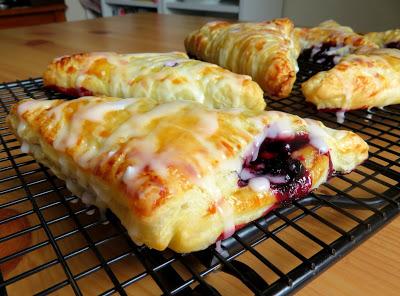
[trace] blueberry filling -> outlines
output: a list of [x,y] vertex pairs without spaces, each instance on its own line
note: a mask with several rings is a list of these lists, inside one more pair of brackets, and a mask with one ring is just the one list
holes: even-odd
[[275,138],[277,139],[266,138],[261,145],[259,151],[257,158],[253,161],[251,157],[246,158],[242,168],[247,172],[247,176],[239,179],[238,186],[243,187],[249,185],[249,176],[267,176],[270,183],[270,188],[281,204],[290,203],[291,200],[304,197],[309,193],[312,184],[310,174],[300,161],[291,157],[291,153],[301,148],[310,142],[308,135],[304,134],[289,138]]
[[385,44],[385,47],[388,48],[395,48],[400,49],[400,41],[395,41],[397,42],[392,42]]
[[320,46],[316,47],[311,47],[303,50],[300,55],[300,59],[308,61],[322,65],[322,66],[331,67],[335,66],[337,63],[338,58],[340,55],[335,53],[338,48],[337,44],[332,42],[326,42],[328,43],[324,43]]

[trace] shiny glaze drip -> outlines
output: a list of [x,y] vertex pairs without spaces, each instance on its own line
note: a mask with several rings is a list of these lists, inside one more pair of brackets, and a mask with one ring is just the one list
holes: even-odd
[[291,153],[301,148],[310,143],[310,138],[308,134],[299,134],[294,136],[285,138],[284,137],[274,138],[265,138],[260,147],[256,158],[252,157],[248,157],[243,164],[243,171],[247,172],[247,177],[240,173],[238,184],[241,187],[248,186],[251,179],[250,176],[255,177],[265,176],[269,181],[269,187],[278,199],[281,204],[288,203],[294,198],[301,198],[307,195],[311,189],[312,183],[310,174],[299,160],[291,158]]
[[346,115],[346,112],[350,110],[354,111],[355,110],[365,110],[369,108],[366,106],[362,106],[364,107],[353,109],[334,108],[326,108],[318,109],[319,112],[335,113],[337,123],[342,124],[344,123]]
[[345,119],[345,111],[337,111],[336,113],[337,123],[342,124],[344,123]]
[[[265,210],[261,215],[260,217],[263,217],[273,210],[277,208],[277,206],[276,204],[272,204],[267,208]],[[240,224],[234,225],[234,229],[233,233],[243,228],[250,223],[242,223],[244,224]],[[227,236],[225,236],[224,232],[220,234],[216,240],[216,243],[220,242],[220,241],[225,239],[229,237]],[[218,249],[218,246],[217,247]]]

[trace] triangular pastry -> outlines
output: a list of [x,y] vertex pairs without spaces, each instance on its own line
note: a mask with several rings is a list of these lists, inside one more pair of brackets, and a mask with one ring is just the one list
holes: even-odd
[[217,64],[236,73],[250,75],[262,88],[269,95],[282,98],[287,97],[290,93],[295,80],[298,69],[297,60],[300,50],[297,40],[293,34],[294,24],[287,18],[255,23],[231,23],[223,21],[217,21],[206,24],[198,30],[191,33],[185,38],[185,46],[188,54],[201,60]]
[[112,96],[121,98],[138,97],[148,97],[163,102],[178,100],[195,101],[214,108],[246,108],[254,110],[263,110],[266,105],[261,88],[249,76],[235,74],[216,65],[189,59],[186,54],[181,52],[156,53],[119,54],[111,52],[93,52],[60,57],[51,62],[43,76],[45,86],[52,88],[60,92],[77,96],[90,95]]
[[276,111],[251,112],[236,109],[226,110],[209,109],[197,103],[182,101],[159,104],[153,99],[128,99],[84,97],[73,101],[55,100],[25,100],[13,106],[8,121],[22,144],[37,160],[50,168],[60,178],[66,181],[68,188],[86,201],[102,208],[110,208],[119,218],[134,242],[159,250],[169,247],[178,252],[189,252],[204,249],[218,240],[232,235],[235,229],[263,215],[278,205],[304,196],[324,182],[334,173],[347,173],[368,157],[368,146],[361,138],[352,132],[334,130],[326,127],[319,122]]
[[302,90],[307,102],[313,103],[319,109],[338,112],[339,118],[345,111],[357,109],[366,109],[374,107],[383,107],[388,105],[400,103],[400,50],[394,49],[376,49],[367,53],[361,54],[353,54],[345,57],[333,68],[327,71],[323,71],[318,73],[302,84]]

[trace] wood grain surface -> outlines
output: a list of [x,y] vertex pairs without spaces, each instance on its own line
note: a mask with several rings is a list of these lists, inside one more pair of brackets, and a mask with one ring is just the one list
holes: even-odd
[[[86,21],[2,30],[0,32],[0,81],[11,81],[40,76],[51,59],[57,56],[79,52],[95,51],[138,52],[184,50],[183,41],[185,35],[211,19],[190,16],[147,14],[139,14]],[[400,216],[367,241],[299,291],[297,295],[398,295],[400,290]],[[42,247],[24,256],[20,262],[12,262],[7,265],[0,265],[6,279],[38,265],[54,260],[56,256],[50,244],[46,242],[46,234],[42,228],[38,228],[29,235],[14,239],[15,244],[5,246],[0,244],[0,257],[9,252],[23,249],[28,245],[43,242]],[[20,295],[38,292],[65,279],[65,274],[58,262],[40,272],[8,286],[9,295]],[[81,231],[65,238],[60,235],[66,231],[76,228],[79,223],[86,225],[98,220],[98,212],[94,215],[79,215],[79,221],[67,219],[50,225],[52,233],[61,236],[57,242],[65,255],[85,244]],[[268,240],[255,248],[286,272],[298,264],[299,260],[272,241]],[[250,290],[231,276],[218,271],[207,276],[206,280],[225,295],[251,295]],[[320,247],[297,232],[292,228],[288,228],[277,236],[308,257],[318,251]],[[89,295],[97,294],[113,286],[103,269],[99,269],[94,275],[82,278],[79,282],[79,286],[84,294]],[[131,256],[113,265],[113,271],[121,282],[134,274],[139,274],[144,270],[135,257]],[[311,217],[305,217],[298,224],[329,243],[336,239],[338,234]],[[78,274],[100,263],[91,249],[84,253],[67,261],[73,274]],[[155,283],[148,276],[126,288],[128,293],[146,295],[158,295],[162,293]],[[11,228],[17,231],[30,225],[38,225],[40,217],[32,213],[12,223],[6,223],[0,227],[0,238],[9,235]],[[36,182],[42,178],[44,173],[38,169],[37,163],[22,166],[21,171],[35,171],[24,177],[24,181],[34,184],[32,193],[46,191],[49,185]],[[329,208],[320,208],[318,214],[347,230],[353,227],[355,223]],[[273,281],[277,276],[247,252],[238,259],[250,265],[269,282]],[[116,255],[118,250],[126,248],[127,242],[117,239],[109,243],[101,246],[101,253],[107,258]],[[42,211],[43,219],[51,220],[66,214],[66,209],[62,201],[60,206],[53,206]],[[32,210],[31,203],[25,202],[11,207],[14,212],[0,211],[0,219],[16,213],[23,213]],[[39,206],[45,206],[53,202],[58,202],[63,198],[59,193],[50,192],[44,196],[36,197]],[[100,225],[88,234],[96,241],[113,231],[109,225]],[[19,180],[12,177],[16,172],[12,170],[2,170],[0,178],[10,178],[6,186],[13,187],[21,185]],[[26,193],[21,189],[1,196],[0,204],[23,197]],[[352,210],[351,213],[362,219],[369,216],[372,212]],[[70,285],[56,291],[58,295],[68,295],[72,293]],[[377,182],[369,185],[372,189],[382,192],[385,188]],[[338,179],[332,179],[338,188],[348,186]],[[18,157],[18,164],[32,159],[28,156]],[[84,207],[79,203],[69,203],[74,208]],[[10,141],[9,147],[18,146],[17,142]],[[61,195],[70,196],[67,190],[63,189]],[[348,176],[357,181],[357,173]],[[177,270],[181,270],[184,278],[184,269],[176,266]],[[3,150],[0,157],[8,157]],[[21,152],[17,148],[15,153]],[[55,179],[56,184],[61,182]]]

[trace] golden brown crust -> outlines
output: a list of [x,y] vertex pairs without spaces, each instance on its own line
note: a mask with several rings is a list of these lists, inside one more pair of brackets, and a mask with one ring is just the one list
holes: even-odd
[[325,43],[331,44],[340,47],[346,48],[346,51],[343,50],[343,55],[354,52],[356,49],[363,48],[372,49],[377,47],[375,44],[363,36],[356,33],[349,27],[343,26],[332,20],[329,20],[322,23],[315,27],[311,28],[295,28],[295,34],[298,39],[299,37],[300,45],[302,50],[313,47],[318,47]]
[[387,105],[400,103],[400,51],[396,49],[377,49],[364,54],[356,54],[350,55],[342,59],[340,63],[328,71],[320,72],[302,84],[302,90],[307,101],[313,103],[319,109],[349,110],[376,107],[382,107]]
[[392,30],[388,30],[383,32],[371,32],[364,35],[365,38],[373,42],[381,48],[388,47],[396,48],[400,49],[400,29],[396,29]]
[[54,88],[59,91],[77,96],[88,95],[97,95],[112,96],[124,98],[135,97],[149,97],[161,102],[180,100],[196,101],[210,107],[219,108],[247,108],[253,110],[263,110],[266,106],[261,88],[248,76],[235,74],[216,65],[189,59],[186,54],[181,52],[162,53],[118,54],[110,52],[98,52],[96,53],[85,53],[57,58],[50,64],[43,76],[45,86]]
[[[203,249],[216,241],[222,233],[228,237],[236,226],[255,220],[278,203],[277,196],[272,190],[256,191],[251,187],[238,185],[239,175],[249,151],[266,131],[275,131],[284,121],[283,128],[297,135],[309,134],[311,142],[293,156],[302,162],[311,175],[311,189],[326,181],[330,169],[329,154],[332,158],[333,169],[339,172],[350,170],[367,157],[367,145],[354,133],[329,129],[314,121],[275,111],[257,113],[233,110],[221,111],[207,109],[201,105],[189,102],[173,102],[159,105],[152,99],[126,99],[86,97],[72,101],[55,100],[51,101],[26,100],[12,107],[8,120],[13,130],[38,161],[49,167],[60,178],[66,180],[67,186],[73,193],[100,207],[108,207],[118,216],[134,241],[159,250],[169,247],[178,252],[188,252]],[[319,153],[326,146],[328,153]]]
[[299,52],[299,48],[297,39],[293,38],[293,23],[288,19],[277,19],[275,20],[257,23],[236,23],[236,24],[220,21],[208,23],[198,30],[193,32],[186,37],[185,42],[185,46],[188,54],[202,60],[217,64],[234,72],[252,76],[255,81],[259,83],[263,90],[270,95],[280,97],[287,97],[290,93],[296,77],[297,67],[297,59]]

